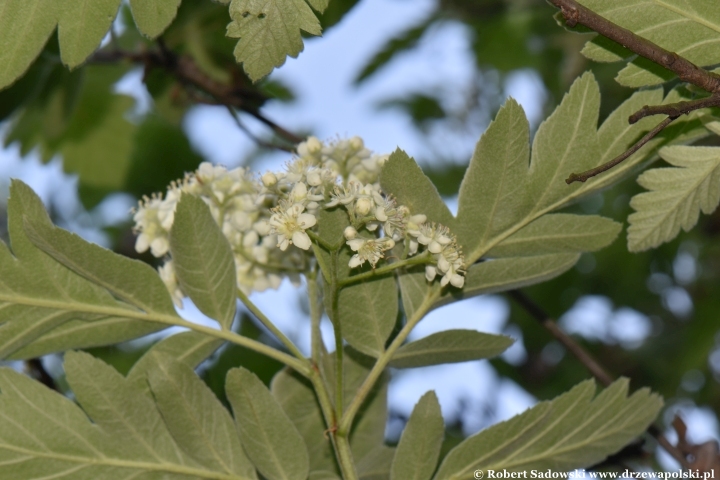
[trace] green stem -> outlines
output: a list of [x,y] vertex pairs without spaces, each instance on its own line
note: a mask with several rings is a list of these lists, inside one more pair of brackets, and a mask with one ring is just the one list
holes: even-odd
[[319,303],[320,298],[317,280],[317,270],[314,266],[307,275],[307,284],[311,323],[311,357],[314,364],[319,366],[325,350],[320,328],[320,324],[322,312]]
[[423,302],[408,320],[406,324],[397,335],[385,352],[381,354],[345,411],[340,420],[337,435],[343,437],[348,437],[355,416],[366,398],[372,390],[376,382],[382,374],[396,351],[403,343],[411,331],[424,316],[427,311],[435,301],[440,291],[426,298]]
[[290,339],[286,336],[276,327],[249,298],[241,289],[237,289],[237,295],[248,310],[256,316],[264,326],[270,330],[285,347],[297,358],[303,361],[307,361],[305,357]]
[[339,465],[343,474],[343,480],[357,480],[358,478],[355,468],[351,450],[348,439],[349,438],[337,435],[336,440]]
[[429,263],[431,256],[427,251],[422,254],[405,260],[398,261],[388,265],[373,270],[348,277],[342,280],[338,281],[338,287],[340,288],[363,281],[372,277],[379,276],[398,269],[410,266]]
[[339,294],[337,273],[338,251],[331,252],[331,282],[329,294],[331,301],[331,308],[330,317],[332,320],[335,339],[335,410],[338,417],[342,416],[344,402],[343,397],[343,346],[341,328],[338,316],[338,298]]

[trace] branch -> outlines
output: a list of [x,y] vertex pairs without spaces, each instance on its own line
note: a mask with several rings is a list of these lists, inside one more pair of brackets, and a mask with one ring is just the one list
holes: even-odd
[[[551,335],[570,351],[590,372],[600,383],[606,387],[613,383],[614,379],[593,356],[571,337],[558,327],[557,323],[537,304],[525,294],[518,290],[513,290],[506,293],[515,301],[533,318],[549,331]],[[690,467],[684,454],[676,447],[672,445],[657,427],[651,425],[647,430],[666,451],[686,469]]]
[[697,66],[685,58],[667,50],[602,17],[574,0],[548,0],[554,5],[559,8],[569,27],[581,24],[616,42],[635,53],[675,73],[682,81],[693,84],[710,93],[720,93],[720,76],[714,74]]
[[[205,73],[189,55],[179,55],[168,49],[162,40],[157,41],[159,49],[154,51],[136,52],[120,50],[101,51],[97,52],[88,60],[92,63],[116,63],[122,61],[127,61],[144,66],[146,73],[155,68],[161,69],[174,76],[195,100],[204,103],[224,105],[227,109],[237,109],[248,113],[272,129],[276,135],[289,143],[295,145],[303,140],[262,115],[259,110],[260,106],[269,98],[257,90],[237,84],[225,84],[214,79]],[[207,98],[201,100],[194,90],[202,94]],[[285,147],[275,147],[285,150]],[[261,146],[273,146],[269,144]]]
[[720,94],[714,94],[708,97],[690,101],[684,101],[671,104],[652,106],[645,106],[629,117],[629,123],[633,124],[644,118],[649,116],[662,114],[667,115],[672,118],[676,118],[702,108],[716,107],[720,106]]
[[[673,121],[676,117],[669,116],[661,122],[631,147],[627,150],[605,164],[578,174],[573,173],[565,180],[568,185],[577,181],[584,182],[593,177],[610,169],[623,161],[639,150],[643,146],[658,134]],[[643,107],[646,108],[653,108],[651,107]]]

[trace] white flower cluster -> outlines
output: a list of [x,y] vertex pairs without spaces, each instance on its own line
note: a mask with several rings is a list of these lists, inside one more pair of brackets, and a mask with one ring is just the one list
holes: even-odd
[[311,241],[310,234],[317,223],[317,214],[320,208],[342,207],[348,212],[348,225],[344,232],[348,247],[355,253],[348,264],[353,268],[368,262],[374,267],[398,242],[405,242],[408,255],[417,254],[420,245],[426,246],[433,260],[426,268],[426,276],[431,282],[438,273],[442,274],[441,283],[462,287],[464,281],[463,257],[454,238],[445,227],[426,223],[425,215],[411,215],[407,207],[397,205],[393,198],[382,194],[378,181],[381,168],[389,156],[371,154],[359,137],[322,144],[315,136],[297,146],[298,156],[281,172],[267,172],[258,179],[243,168],[228,169],[206,163],[180,181],[171,184],[165,195],[157,194],[142,200],[134,213],[135,229],[138,235],[135,249],[139,252],[149,251],[155,256],[166,260],[159,273],[178,304],[183,295],[178,285],[172,261],[168,254],[168,235],[174,219],[175,207],[182,194],[194,195],[204,200],[232,247],[236,263],[238,287],[247,293],[278,287],[285,276],[296,281],[309,264]]

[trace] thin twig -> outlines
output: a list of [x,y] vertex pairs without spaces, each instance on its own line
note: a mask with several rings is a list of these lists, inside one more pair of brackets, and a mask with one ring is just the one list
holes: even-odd
[[568,26],[572,28],[577,24],[583,25],[618,43],[633,52],[675,73],[682,81],[693,84],[710,93],[720,93],[720,77],[704,69],[697,66],[685,58],[667,50],[648,40],[604,18],[573,0],[548,0],[554,5],[560,9]]
[[688,101],[679,102],[670,104],[651,106],[645,106],[629,117],[629,123],[633,124],[642,119],[649,116],[663,114],[673,118],[677,118],[681,116],[703,108],[716,107],[720,106],[720,94],[714,94],[709,97]]
[[[175,78],[185,89],[191,98],[199,99],[198,92],[202,92],[205,97],[200,102],[210,104],[216,104],[246,112],[254,117],[267,126],[280,138],[294,145],[304,140],[261,114],[259,108],[269,98],[257,90],[238,84],[227,84],[216,80],[205,73],[190,56],[176,54],[165,45],[161,38],[157,40],[158,49],[144,52],[133,52],[121,50],[98,51],[89,59],[89,63],[96,63],[105,64],[126,61],[145,66],[146,73],[155,68],[163,69]],[[275,148],[286,148],[273,146]]]
[[577,181],[584,182],[591,178],[612,168],[626,159],[636,152],[665,128],[677,117],[667,117],[638,141],[634,145],[624,152],[608,162],[602,165],[578,174],[573,173],[565,180],[568,185]]
[[246,135],[258,145],[265,148],[272,149],[276,149],[292,153],[295,151],[292,147],[273,144],[274,143],[267,142],[262,139],[258,137],[243,124],[237,112],[233,107],[226,105],[226,108],[235,122],[239,129],[243,131]]
[[[614,379],[593,356],[571,337],[558,327],[557,323],[536,303],[524,293],[518,290],[513,290],[506,293],[515,301],[533,318],[549,331],[553,337],[557,340],[580,361],[599,382],[606,387],[613,383]],[[685,468],[689,469],[689,465],[684,455],[676,447],[672,445],[657,427],[651,425],[647,430],[657,441],[659,445],[663,448]]]

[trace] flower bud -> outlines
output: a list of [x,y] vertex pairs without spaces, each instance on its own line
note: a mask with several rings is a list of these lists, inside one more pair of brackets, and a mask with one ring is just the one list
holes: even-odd
[[356,238],[358,233],[356,229],[351,226],[347,226],[344,230],[343,234],[347,241],[348,240],[352,240]]
[[357,200],[355,205],[355,209],[358,214],[362,216],[366,216],[370,211],[373,206],[372,200],[366,197],[362,197]]
[[262,182],[265,187],[269,188],[275,185],[276,185],[278,180],[275,174],[271,172],[266,172],[261,178]]
[[307,139],[306,144],[307,149],[309,153],[313,154],[318,152],[322,149],[322,145],[318,138],[314,136],[312,136]]

